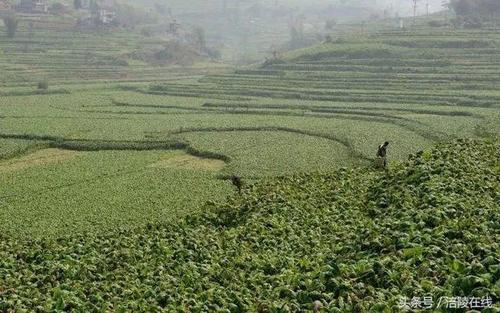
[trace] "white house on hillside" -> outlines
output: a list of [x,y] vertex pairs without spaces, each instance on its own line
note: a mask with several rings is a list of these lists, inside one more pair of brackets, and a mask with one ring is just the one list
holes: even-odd
[[99,3],[98,16],[99,22],[104,25],[108,25],[112,23],[116,18],[116,13],[114,9],[115,5],[115,4],[114,0],[103,0]]
[[116,18],[116,13],[113,11],[107,8],[100,8],[98,11],[98,15],[99,21],[101,24],[108,25],[112,23]]

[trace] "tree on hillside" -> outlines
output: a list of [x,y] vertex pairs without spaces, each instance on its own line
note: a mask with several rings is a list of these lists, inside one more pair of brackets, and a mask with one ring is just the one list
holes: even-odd
[[78,10],[82,8],[82,0],[74,0],[74,7],[77,11]]
[[474,13],[476,5],[475,6],[476,3],[472,1],[466,0],[453,0],[451,1],[450,2],[450,6],[457,15],[462,16],[470,15],[470,14]]
[[49,10],[52,14],[63,15],[65,12],[66,14],[66,8],[63,4],[59,2],[56,2],[50,5]]
[[485,14],[489,15],[492,20],[494,22],[500,13],[500,1],[496,0],[483,0],[483,10],[485,13]]
[[337,24],[337,21],[335,19],[331,18],[332,19],[328,19],[325,23],[325,30],[330,31],[332,31]]
[[145,56],[147,57],[146,61],[158,65],[162,65],[175,64],[179,65],[188,66],[192,65],[199,57],[198,53],[193,47],[189,45],[185,45],[178,42],[173,41],[165,44],[161,50],[155,52],[150,56]]
[[47,80],[43,80],[43,81],[38,82],[38,89],[41,90],[48,90],[49,88],[49,84]]
[[449,4],[450,8],[452,8],[457,15],[462,16],[478,14],[485,16],[495,13],[500,13],[500,1],[496,0],[451,0]]
[[306,38],[304,34],[303,27],[300,25],[291,25],[290,28],[290,40],[288,44],[288,48],[294,50],[292,49],[297,49],[305,47],[308,44]]
[[16,16],[12,14],[4,17],[3,20],[6,30],[7,35],[9,38],[13,38],[15,35],[17,31],[18,25],[18,20]]
[[500,13],[500,1],[496,0],[450,0],[449,7],[454,11],[458,18],[464,21],[462,24],[470,24],[470,21],[479,21],[479,23],[489,20],[495,22],[498,17]]
[[201,53],[205,50],[206,46],[206,41],[205,30],[201,27],[198,26],[193,29],[193,35],[192,33],[193,39],[193,43],[199,52]]

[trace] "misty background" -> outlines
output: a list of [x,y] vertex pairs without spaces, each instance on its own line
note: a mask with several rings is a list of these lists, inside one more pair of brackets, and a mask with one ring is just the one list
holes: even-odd
[[[174,65],[189,66],[202,62],[243,65],[255,63],[277,58],[288,51],[312,46],[330,39],[342,38],[343,34],[357,33],[364,35],[378,26],[398,28],[415,14],[419,16],[431,16],[444,9],[447,3],[441,0],[158,0],[0,0],[0,15],[4,14],[5,29],[10,29],[9,37],[15,37],[16,29],[20,30],[20,36],[26,35],[30,38],[22,48],[27,51],[36,47],[30,47],[31,38],[40,38],[59,30],[70,37],[72,32],[94,36],[107,35],[108,41],[123,35],[132,35],[136,38],[128,43],[133,49],[125,49],[119,54],[89,56],[90,63],[117,66],[140,65],[159,66]],[[4,9],[10,6],[13,12],[9,13]]]
[[[163,30],[168,29],[175,28],[175,35],[183,42],[186,37],[196,37],[195,41],[202,46],[206,46],[209,55],[235,63],[250,63],[259,61],[275,53],[305,47],[321,42],[327,34],[340,30],[338,25],[358,23],[365,21],[387,20],[413,16],[413,0],[188,0],[133,0],[122,0],[114,2],[125,3],[140,11],[145,11],[152,19],[142,24],[151,24],[150,29],[146,28],[144,32],[154,36],[163,36]],[[417,0],[417,15],[432,14],[444,9],[443,0]]]

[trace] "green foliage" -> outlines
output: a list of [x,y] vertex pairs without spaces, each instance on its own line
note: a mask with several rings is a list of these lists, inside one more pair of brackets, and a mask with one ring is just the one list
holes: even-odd
[[186,155],[183,151],[139,150],[92,150],[92,146],[62,146],[81,150],[54,150],[66,157],[57,159],[57,155],[44,157],[45,149],[55,147],[48,144],[44,146],[37,142],[24,140],[8,141],[0,139],[3,150],[7,147],[9,154],[0,155],[8,159],[0,162],[0,216],[4,222],[1,226],[1,232],[13,238],[56,238],[71,233],[102,233],[117,228],[133,228],[160,221],[172,221],[197,211],[205,201],[221,199],[229,193],[231,187],[225,181],[217,179],[217,172],[205,171],[181,166],[163,167],[154,165],[166,160],[181,159]]
[[0,151],[0,160],[9,159],[21,155],[25,154],[30,151],[38,148],[36,141],[18,139],[20,140],[4,139],[0,139],[0,144],[2,148]]
[[49,88],[49,84],[47,80],[42,81],[38,82],[38,89],[41,90],[48,90]]
[[3,288],[0,294],[0,309],[6,311],[75,311],[98,312],[106,310],[145,312],[150,311],[175,312],[179,311],[204,312],[306,311],[313,309],[313,302],[319,301],[326,311],[341,312],[398,311],[396,304],[399,298],[431,294],[435,296],[498,296],[498,242],[496,221],[500,220],[498,208],[500,140],[488,141],[460,140],[413,156],[404,164],[395,166],[388,172],[343,169],[330,174],[308,174],[272,179],[247,187],[241,196],[236,196],[223,203],[208,203],[201,212],[172,223],[151,223],[142,228],[111,231],[105,234],[68,235],[56,240],[43,239],[15,240],[4,236],[0,242]]
[[[133,176],[139,193],[131,193],[124,175],[106,179],[108,188],[82,190],[75,176],[87,172],[91,162],[81,157],[61,164],[39,164],[5,176],[0,195],[17,195],[0,202],[0,215],[9,221],[0,230],[8,233],[38,234],[58,216],[63,216],[51,230],[56,233],[106,229],[117,220],[124,228],[161,220],[168,214],[178,218],[183,207],[197,212],[200,201],[217,197],[228,190],[230,184],[217,179],[237,173],[245,179],[257,179],[285,174],[290,175],[318,170],[332,171],[344,166],[371,165],[378,145],[385,140],[391,141],[389,160],[406,160],[409,154],[428,147],[434,142],[457,138],[494,136],[500,134],[498,80],[500,57],[497,48],[500,39],[494,30],[434,30],[431,35],[426,27],[412,32],[386,29],[366,38],[351,37],[288,54],[278,61],[231,71],[211,67],[187,68],[150,65],[139,57],[134,59],[127,51],[136,49],[139,41],[148,52],[162,46],[152,38],[139,40],[132,34],[116,32],[99,36],[82,33],[70,40],[73,33],[59,32],[48,40],[55,50],[20,53],[5,38],[1,43],[7,57],[0,59],[5,87],[0,93],[0,154],[3,159],[0,165],[29,157],[34,149],[51,147],[86,154],[91,161],[107,153],[127,164],[133,159],[133,169],[149,168],[154,152],[170,153],[177,149],[199,156],[225,161],[227,166],[207,177],[185,171],[163,169],[161,180],[144,175]],[[163,182],[174,182],[173,178],[189,181],[173,193],[162,192]],[[206,190],[189,202],[191,186],[225,186]],[[72,194],[73,205],[86,214],[67,214],[66,194]],[[50,80],[50,91],[34,90],[33,84],[44,79]],[[110,161],[105,170],[110,172],[120,166]],[[88,217],[95,211],[104,224]],[[76,52],[66,56],[65,44]],[[152,214],[144,208],[151,208],[163,214]],[[42,177],[34,184],[32,177]]]
[[190,45],[188,45],[173,41],[172,42],[165,43],[161,49],[157,49],[150,51],[135,51],[129,55],[130,57],[136,60],[140,60],[146,62],[150,64],[159,65],[179,65],[188,66],[193,65],[193,63],[201,58],[199,51],[194,48]]
[[[154,81],[192,73],[196,69],[168,69],[157,65],[161,62],[148,62],[149,58],[153,59],[153,54],[162,48],[164,41],[157,38],[143,36],[140,31],[142,27],[134,29],[126,29],[120,27],[94,32],[82,19],[76,28],[75,22],[70,15],[57,15],[49,14],[39,16],[39,22],[33,22],[26,16],[19,16],[19,30],[14,41],[5,36],[0,36],[0,49],[4,52],[0,59],[0,85],[5,86],[14,86],[34,84],[44,79],[48,79],[52,85],[72,83],[76,85],[91,81]],[[191,51],[184,51],[187,59],[192,60],[194,55],[199,54]],[[213,51],[212,55],[216,57],[217,53]],[[190,60],[184,64],[192,64]],[[207,59],[203,56],[200,60]],[[170,64],[167,60],[164,64]]]
[[340,46],[333,44],[325,44],[321,46],[317,46],[313,49],[309,48],[302,50],[298,50],[290,53],[289,56],[292,60],[299,61],[314,61],[332,57],[339,58],[350,58],[354,59],[373,58],[387,58],[392,56],[396,56],[398,51],[395,49],[390,49],[389,47],[379,44],[364,44],[357,43],[353,44],[344,44]]
[[[21,51],[16,42],[0,39],[6,57],[0,59],[2,87],[0,102],[0,292],[0,311],[140,312],[145,311],[308,311],[316,300],[329,312],[359,312],[391,310],[399,296],[498,294],[498,242],[495,231],[498,218],[498,141],[459,140],[413,156],[404,165],[391,164],[388,173],[369,169],[378,143],[390,140],[389,160],[408,160],[408,154],[455,137],[487,137],[500,135],[498,80],[500,62],[498,33],[492,29],[472,30],[424,29],[408,31],[381,29],[369,36],[348,37],[294,52],[258,68],[250,66],[231,72],[224,68],[159,67],[192,52],[165,46],[163,42],[131,32],[112,31],[100,35],[60,31],[53,35],[37,28],[31,40],[21,31],[19,40],[31,43]],[[185,154],[227,162],[225,167],[213,173],[184,167]],[[248,187],[241,196],[220,202],[231,190],[230,183],[221,179],[236,173],[242,175]],[[46,149],[62,149],[68,160],[35,158]],[[33,83],[50,78],[51,91],[33,90]],[[180,166],[163,168],[155,165],[180,157]],[[162,62],[149,62],[157,51]],[[337,169],[360,164],[362,169]],[[54,29],[62,20],[48,21]],[[323,174],[302,174],[314,171],[328,171]]]

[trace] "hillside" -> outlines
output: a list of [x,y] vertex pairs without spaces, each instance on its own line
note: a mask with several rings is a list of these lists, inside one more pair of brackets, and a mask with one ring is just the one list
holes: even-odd
[[[458,138],[479,138],[500,135],[500,53],[500,32],[494,29],[471,30],[427,27],[422,24],[418,28],[401,30],[385,27],[366,29],[364,33],[333,34],[331,42],[290,53],[262,64],[214,74],[212,65],[207,66],[212,75],[202,75],[195,69],[153,67],[156,74],[119,79],[80,80],[68,70],[52,69],[49,90],[40,92],[30,81],[27,86],[2,88],[0,95],[0,218],[9,222],[0,224],[0,232],[14,237],[35,236],[56,236],[71,232],[112,230],[117,225],[133,228],[160,221],[172,221],[198,211],[200,205],[209,200],[218,201],[231,193],[230,184],[222,178],[237,174],[251,180],[319,171],[333,171],[342,167],[371,166],[377,147],[381,142],[390,141],[389,161],[405,161],[410,153]],[[35,81],[44,75],[14,70],[13,75]],[[51,63],[57,56],[33,53]],[[21,54],[19,62],[25,62],[29,54]]]
[[497,300],[499,295],[500,261],[499,248],[500,140],[486,140],[459,140],[412,155],[408,161],[385,172],[366,169],[343,169],[330,173],[306,174],[272,179],[247,187],[242,196],[234,196],[224,202],[207,204],[201,212],[174,223],[155,223],[133,230],[114,231],[106,234],[67,235],[59,239],[34,239],[18,240],[0,236],[0,311],[22,311],[129,312],[161,311],[168,312],[272,312],[311,311],[315,299],[329,312],[394,312],[400,297],[432,295],[435,301],[441,296],[490,296]]
[[[3,21],[0,25],[0,87],[32,86],[41,81],[48,81],[51,85],[60,84],[83,84],[91,82],[146,81],[159,81],[203,74],[207,69],[217,65],[207,58],[199,56],[187,46],[183,46],[179,53],[172,48],[168,49],[171,38],[144,35],[141,31],[144,27],[130,28],[108,27],[93,29],[80,29],[77,25],[77,19],[73,16],[18,14],[19,26],[14,38],[8,38],[5,34]],[[179,54],[192,55],[189,60],[182,59]],[[161,58],[161,51],[168,52]]]

